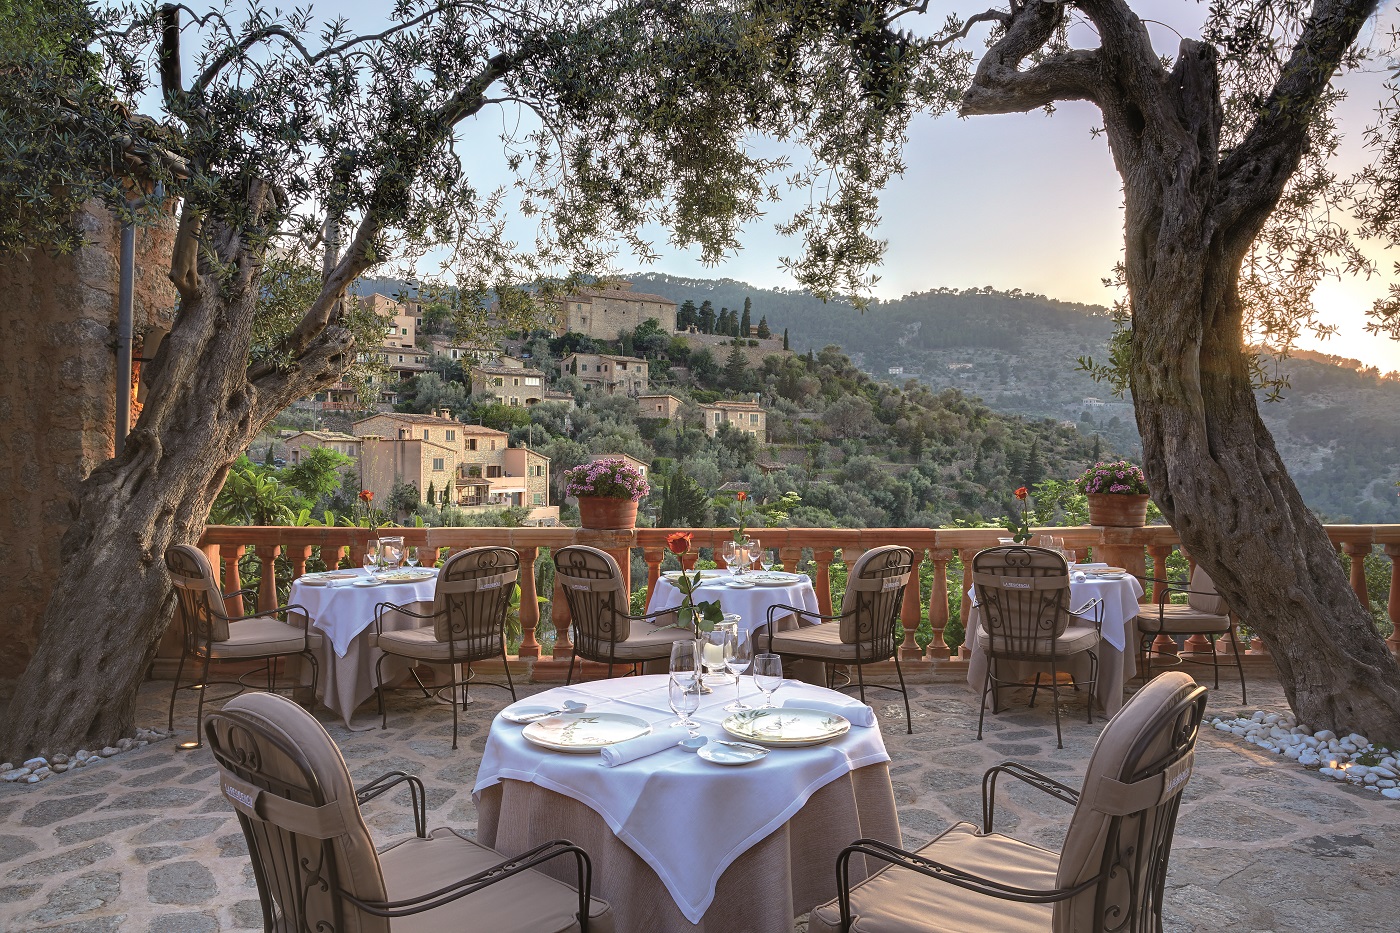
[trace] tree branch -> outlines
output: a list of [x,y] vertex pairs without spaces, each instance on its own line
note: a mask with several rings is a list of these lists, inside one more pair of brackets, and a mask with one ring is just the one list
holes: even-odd
[[1273,209],[1307,148],[1310,121],[1344,55],[1377,5],[1377,0],[1318,0],[1261,111],[1243,141],[1221,162],[1219,212],[1223,223],[1232,227],[1231,237],[1252,241]]
[[173,5],[165,4],[160,11],[162,28],[159,52],[159,70],[161,78],[163,96],[168,101],[176,101],[182,98],[184,94],[181,66],[180,47],[179,9]]
[[[1007,30],[981,59],[972,83],[964,93],[958,109],[961,116],[1029,111],[1062,100],[1080,99],[1099,102],[1102,90],[1099,68],[1099,51],[1074,50],[1053,56],[1025,71],[1018,70],[1023,61],[1043,48],[1062,21],[1063,9],[1058,3],[1031,0],[1023,6],[1014,6],[1003,21]],[[997,18],[988,14],[978,14],[985,19]]]

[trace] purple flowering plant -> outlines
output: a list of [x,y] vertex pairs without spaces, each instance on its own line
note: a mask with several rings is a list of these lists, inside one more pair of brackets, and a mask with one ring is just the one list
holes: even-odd
[[1140,467],[1126,460],[1099,462],[1088,469],[1075,480],[1075,489],[1086,494],[1135,495],[1148,495],[1149,491],[1145,477]]
[[650,488],[641,471],[623,459],[602,459],[566,470],[564,474],[566,482],[565,490],[567,495],[576,497],[580,496],[639,500],[649,494]]

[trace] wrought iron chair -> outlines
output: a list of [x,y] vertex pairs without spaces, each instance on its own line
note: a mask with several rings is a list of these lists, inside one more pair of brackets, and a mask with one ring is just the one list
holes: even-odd
[[[1080,791],[1013,761],[988,769],[983,780],[983,826],[959,822],[915,854],[873,839],[861,839],[844,849],[837,861],[838,897],[811,912],[810,933],[937,931],[941,933],[1047,933],[1161,930],[1164,884],[1181,796],[1194,766],[1194,747],[1206,702],[1206,689],[1181,672],[1170,672],[1148,683],[1111,719],[1097,741]],[[1011,776],[1075,807],[1063,846],[1058,853],[993,832],[996,783],[1000,775]],[[850,883],[850,861],[855,854],[886,864],[863,881]]]
[[[510,859],[448,828],[426,832],[424,787],[418,778],[394,771],[356,790],[339,750],[319,722],[296,704],[269,693],[238,698],[209,718],[204,728],[219,771],[220,794],[236,811],[247,842],[267,931],[335,930],[339,933],[370,933],[487,930],[497,933],[556,933],[612,930],[611,910],[606,903],[591,897],[591,864],[585,852],[566,840],[554,840]],[[377,853],[359,806],[403,782],[412,793],[416,835]],[[576,888],[530,869],[561,856],[574,860]]]
[[[832,681],[832,664],[848,664],[856,668],[861,701],[865,702],[864,665],[894,659],[906,711],[907,732],[912,735],[912,719],[907,691],[899,664],[898,649],[904,637],[900,616],[905,586],[909,581],[913,560],[913,550],[903,546],[887,545],[874,548],[860,556],[850,569],[840,614],[824,615],[793,606],[777,605],[769,607],[764,631],[767,638],[767,651],[791,658],[817,660],[827,664],[829,686]],[[819,623],[778,632],[775,624],[785,615],[823,620]],[[872,683],[873,687],[895,690],[891,685]]]
[[[1151,679],[1151,660],[1153,655],[1163,656],[1166,652],[1157,652],[1151,646],[1158,635],[1176,636],[1197,635],[1207,636],[1211,644],[1211,662],[1214,674],[1214,689],[1219,689],[1219,664],[1216,640],[1221,634],[1229,637],[1234,659],[1234,666],[1238,671],[1242,694],[1241,703],[1247,703],[1247,689],[1232,617],[1230,611],[1207,572],[1198,565],[1193,570],[1189,584],[1165,580],[1149,579],[1157,587],[1164,587],[1167,593],[1185,593],[1188,601],[1183,604],[1164,602],[1157,606],[1157,613],[1144,612],[1137,617],[1144,664],[1144,680]],[[1206,663],[1201,660],[1182,654],[1172,656],[1175,662]]]
[[[320,648],[322,634],[311,630],[305,608],[291,605],[234,618],[226,615],[224,599],[239,596],[257,598],[251,588],[224,595],[206,555],[191,545],[175,545],[166,550],[165,562],[177,595],[177,617],[182,631],[182,650],[170,698],[168,726],[173,729],[175,702],[179,689],[199,690],[195,739],[177,746],[185,750],[202,747],[203,707],[208,694],[210,665],[212,661],[235,662],[264,661],[263,667],[252,673],[265,673],[267,690],[275,689],[275,659],[296,654],[310,662],[312,672],[311,691],[314,696],[319,671],[313,648]],[[198,682],[180,686],[186,659],[191,658],[203,663]],[[237,686],[239,690],[218,699],[227,699],[252,686],[244,682],[245,673],[233,681],[217,681],[221,685]],[[300,614],[300,624],[287,621],[292,611]]]
[[[1097,649],[1102,621],[1102,600],[1093,599],[1070,612],[1069,571],[1062,555],[1043,548],[1017,545],[985,549],[974,556],[971,571],[976,606],[979,614],[978,643],[987,658],[977,739],[982,740],[987,695],[990,691],[994,713],[999,711],[999,688],[1020,683],[1016,680],[1002,680],[998,675],[998,661],[1049,663],[1058,745],[1062,749],[1058,676],[1062,661],[1084,652],[1090,660],[1088,720],[1091,724],[1098,673]],[[1077,617],[1092,611],[1096,621],[1091,625]],[[1040,681],[1039,672],[1030,702],[1033,706]]]
[[[606,551],[583,545],[571,545],[559,549],[554,555],[557,578],[572,616],[574,648],[565,684],[571,683],[575,657],[608,664],[608,678],[612,678],[614,664],[629,664],[635,672],[639,664],[648,661],[669,659],[674,640],[687,637],[690,629],[663,627],[675,621],[675,609],[669,609],[638,616],[629,615],[630,601],[618,563]],[[653,627],[637,623],[653,623]]]
[[[504,629],[512,593],[519,577],[520,563],[519,553],[506,547],[476,547],[452,555],[440,569],[435,587],[433,611],[426,614],[388,602],[376,605],[374,643],[383,653],[376,661],[375,678],[382,729],[387,727],[382,667],[385,658],[390,655],[424,663],[449,666],[451,681],[436,688],[449,690],[453,714],[453,750],[458,748],[458,718],[457,688],[467,691],[474,676],[471,663],[498,657],[504,666],[507,684],[483,683],[509,690],[514,701],[516,694],[507,658]],[[397,612],[413,619],[432,620],[429,626],[385,631],[383,624],[385,612]],[[465,676],[458,681],[457,664],[466,664]]]

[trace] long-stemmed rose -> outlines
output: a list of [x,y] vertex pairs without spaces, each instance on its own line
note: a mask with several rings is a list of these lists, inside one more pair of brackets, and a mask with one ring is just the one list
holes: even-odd
[[1031,539],[1029,523],[1029,492],[1027,486],[1021,486],[1014,491],[1014,495],[1020,504],[1020,513],[1019,517],[1013,514],[1008,515],[1006,529],[1011,532],[1013,541],[1017,544],[1022,544]]
[[[693,596],[701,583],[702,573],[698,570],[691,574],[682,569],[675,584],[682,594],[682,603],[678,610],[678,622],[660,628],[674,627],[692,630],[697,639],[701,633],[712,631],[715,625],[723,620],[723,611],[718,601],[696,601]],[[669,551],[679,557],[689,553],[694,535],[688,532],[675,532],[667,537],[666,542]]]

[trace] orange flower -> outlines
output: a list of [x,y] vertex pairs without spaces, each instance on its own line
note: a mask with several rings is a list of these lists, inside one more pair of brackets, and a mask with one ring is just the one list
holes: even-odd
[[692,534],[684,532],[677,532],[668,536],[666,540],[666,544],[671,553],[678,555],[684,555],[690,550],[692,541]]
[[746,501],[748,497],[747,493],[744,491],[737,491],[736,494],[736,500],[740,502]]
[[358,497],[362,502],[368,503],[372,501],[373,497],[372,491],[368,490],[361,490]]
[[1028,489],[1024,485],[1015,490],[1014,494],[1017,499],[1023,501],[1027,499],[1028,495]]

